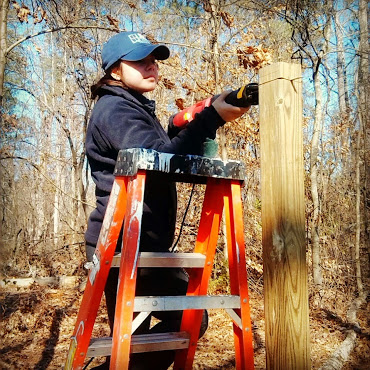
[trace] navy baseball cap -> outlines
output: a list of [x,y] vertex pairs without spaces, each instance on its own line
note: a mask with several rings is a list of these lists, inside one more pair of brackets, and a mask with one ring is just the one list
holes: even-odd
[[116,62],[119,60],[136,61],[143,59],[152,53],[157,60],[164,60],[168,58],[170,54],[168,47],[162,44],[152,44],[142,33],[125,31],[112,36],[103,46],[102,53],[102,68],[106,71]]

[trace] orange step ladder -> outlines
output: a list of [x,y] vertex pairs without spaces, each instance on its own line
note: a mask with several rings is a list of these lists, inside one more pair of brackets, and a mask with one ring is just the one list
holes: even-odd
[[[244,168],[242,162],[232,161],[224,162],[219,159],[188,155],[182,156],[142,149],[128,149],[119,152],[115,172],[115,179],[100,234],[71,342],[65,369],[82,369],[86,357],[111,356],[110,369],[122,370],[128,368],[130,353],[176,349],[174,369],[191,369],[195,353],[204,309],[226,309],[233,321],[236,365],[237,369],[254,369],[253,348],[246,266],[241,195],[241,188],[244,178]],[[207,184],[194,253],[163,253],[139,252],[141,221],[146,175],[147,171],[161,172],[172,181]],[[187,296],[135,297],[137,267],[181,267],[186,269],[189,275]],[[91,339],[91,335],[110,268],[120,266],[114,327],[112,338]],[[225,211],[230,279],[230,295],[214,296],[207,295],[208,283],[211,275],[223,210]],[[180,332],[155,334],[131,335],[152,311],[164,311],[183,310],[182,322]],[[121,254],[115,255],[116,244],[122,225],[124,219],[123,242]],[[134,312],[139,313],[133,321]]]

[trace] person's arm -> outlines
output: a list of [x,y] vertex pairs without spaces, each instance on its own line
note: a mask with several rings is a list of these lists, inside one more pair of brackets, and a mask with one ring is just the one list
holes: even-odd
[[[224,122],[228,122],[233,120],[239,117],[248,111],[250,107],[242,108],[244,107],[239,107],[226,103],[225,98],[229,95],[230,91],[225,91],[211,104],[216,110],[219,115],[224,121]],[[168,131],[169,136],[172,137],[176,136],[180,131],[189,125],[189,123],[182,125],[184,126],[177,127],[174,123],[174,119],[175,115],[170,118],[169,122]],[[208,108],[203,108],[204,110]],[[195,117],[198,115],[196,113]]]
[[100,117],[107,123],[99,129],[99,134],[105,142],[110,144],[112,150],[118,151],[121,149],[125,149],[138,147],[148,149],[153,149],[162,152],[178,154],[201,154],[202,145],[207,138],[215,139],[217,129],[225,123],[213,106],[209,107],[200,113],[182,130],[170,140],[158,122],[158,128],[153,123],[152,118],[147,115],[135,107],[125,103],[113,106],[108,112],[104,111],[103,113],[105,117]]

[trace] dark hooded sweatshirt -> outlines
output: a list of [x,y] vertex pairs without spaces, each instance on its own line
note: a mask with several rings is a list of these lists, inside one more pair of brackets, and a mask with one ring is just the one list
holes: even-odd
[[[216,130],[225,123],[212,106],[205,109],[200,113],[182,130],[170,125],[166,134],[155,114],[155,103],[137,92],[116,86],[109,86],[105,85],[98,91],[99,98],[94,107],[87,130],[86,143],[87,156],[91,169],[92,177],[96,185],[96,208],[91,213],[85,235],[86,244],[96,246],[98,238],[114,180],[113,174],[119,150],[133,148],[153,149],[160,152],[179,154],[201,154],[203,142],[208,138],[215,139]],[[154,172],[148,171],[145,189],[140,247],[141,251],[166,251],[170,248],[173,241],[176,218],[176,188],[174,182],[166,181],[163,176]]]

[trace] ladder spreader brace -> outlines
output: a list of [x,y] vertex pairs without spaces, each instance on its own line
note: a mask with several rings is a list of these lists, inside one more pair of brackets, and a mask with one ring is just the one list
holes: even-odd
[[[174,369],[191,369],[195,353],[204,309],[213,308],[224,308],[230,315],[233,321],[236,364],[237,369],[254,369],[252,336],[246,267],[241,194],[241,188],[245,174],[244,165],[240,162],[189,155],[177,155],[142,149],[127,149],[119,152],[115,169],[115,178],[103,223],[70,345],[65,369],[82,369],[86,357],[104,356],[111,355],[110,369],[128,369],[130,353],[176,349]],[[139,242],[146,175],[147,171],[156,171],[172,181],[206,184],[206,188],[194,253],[157,253],[147,252],[139,253]],[[187,269],[189,276],[187,296],[143,297],[135,297],[137,267],[182,267]],[[110,268],[119,266],[119,279],[113,337],[109,338],[91,339],[91,335]],[[223,210],[225,215],[230,278],[230,296],[207,296],[208,284],[212,270]],[[152,311],[184,310],[180,332],[138,335],[130,335]],[[114,255],[118,238],[124,221],[122,250],[120,255]],[[140,312],[137,316],[133,321],[133,312]]]

